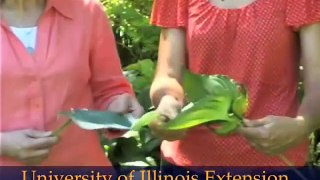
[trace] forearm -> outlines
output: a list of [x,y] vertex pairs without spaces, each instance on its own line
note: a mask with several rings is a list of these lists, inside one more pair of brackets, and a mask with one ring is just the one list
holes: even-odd
[[185,34],[183,30],[179,29],[163,29],[160,38],[159,52],[156,74],[150,92],[151,99],[154,105],[157,106],[164,95],[171,95],[175,97],[179,101],[183,102],[184,98],[184,94],[182,86],[182,77],[183,71],[185,67],[186,58],[185,41]]
[[300,34],[301,39],[302,55],[302,64],[304,68],[304,74],[303,72],[304,80],[304,88],[305,96],[299,110],[299,114],[305,121],[310,132],[320,128],[320,106],[319,108],[320,100],[320,78],[319,80],[320,74],[320,53],[319,49],[320,45],[320,24],[314,24],[305,27],[301,29]]
[[7,149],[6,145],[7,143],[7,139],[5,137],[6,132],[0,132],[0,157],[2,156],[6,156],[7,154]]
[[4,133],[0,132],[0,156],[3,156],[4,152],[3,154],[4,147],[2,146],[4,146],[3,141],[3,134]]
[[[312,90],[311,87],[305,87],[305,97],[304,97],[300,107],[299,110],[298,116],[305,121],[306,124],[309,132],[312,132],[319,128],[320,128],[320,106],[319,108],[320,100],[320,81],[315,82],[309,82],[312,83]],[[316,77],[320,77],[320,73],[319,71],[319,76]]]

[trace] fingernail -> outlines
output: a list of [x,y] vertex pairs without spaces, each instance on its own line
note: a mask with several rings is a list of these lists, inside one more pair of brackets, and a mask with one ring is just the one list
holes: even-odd
[[132,117],[137,118],[135,119],[139,118],[139,113],[137,112],[133,112],[131,113]]
[[47,131],[46,133],[45,131],[45,136],[52,136],[53,134],[53,132],[51,131]]
[[54,143],[57,143],[58,142],[60,138],[56,136],[52,138],[54,138]]
[[139,115],[135,113],[131,114],[133,115],[133,117],[137,119],[138,117],[139,119]]

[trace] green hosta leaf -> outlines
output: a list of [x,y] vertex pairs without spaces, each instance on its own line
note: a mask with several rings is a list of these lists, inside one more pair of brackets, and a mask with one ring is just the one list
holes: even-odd
[[138,131],[145,126],[149,125],[152,121],[159,119],[161,116],[158,112],[154,111],[151,111],[145,114],[138,120],[134,123],[131,129],[131,130],[136,131]]
[[193,106],[182,112],[174,119],[168,122],[164,127],[170,130],[178,130],[190,128],[210,122],[225,120],[225,121],[229,121],[229,117],[228,113],[231,102],[231,98],[223,96],[219,97],[212,96],[208,96],[203,98],[197,102],[195,102]]
[[72,110],[72,111],[60,114],[69,118],[82,129],[90,130],[105,129],[119,129],[126,130],[130,129],[132,123],[128,118],[123,115],[122,115],[115,113],[106,111],[76,110]]
[[233,99],[240,95],[239,91],[238,90],[236,82],[235,82],[231,79],[226,76],[222,75],[216,75],[217,79],[221,84],[224,90],[220,92],[218,91],[213,91],[216,92],[212,94],[222,94],[227,95],[231,97]]
[[241,119],[239,119],[233,115],[230,115],[228,119],[229,120],[222,120],[218,122],[213,122],[213,125],[218,125],[219,127],[214,128],[208,124],[207,127],[212,130],[212,132],[218,135],[228,135],[234,133],[237,128],[241,125]]
[[232,97],[231,93],[232,89],[233,88],[228,87],[230,82],[229,81],[228,79],[225,79],[220,76],[212,75],[207,75],[203,77],[203,86],[206,90],[208,94],[208,95],[221,96],[229,96],[231,99]]
[[203,86],[203,77],[202,77],[199,75],[194,74],[187,70],[185,70],[183,76],[183,85],[188,101],[193,102],[195,102],[202,98],[203,96],[207,94],[207,93],[204,87]]
[[236,85],[232,80],[225,76],[219,75],[209,75],[195,74],[187,70],[184,71],[183,85],[188,101],[193,102],[195,102],[207,95],[224,96],[229,96],[233,98],[237,96],[236,95],[237,90]]
[[242,94],[235,99],[232,105],[232,109],[234,114],[239,118],[242,118],[245,114],[247,112],[248,104],[248,100],[246,92],[243,93],[245,94]]

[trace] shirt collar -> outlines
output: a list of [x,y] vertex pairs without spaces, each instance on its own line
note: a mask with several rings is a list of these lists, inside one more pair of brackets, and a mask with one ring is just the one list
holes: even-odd
[[68,18],[73,19],[75,14],[75,9],[74,3],[73,5],[74,0],[48,0],[48,9],[53,8],[57,11],[64,16]]
[[[75,4],[73,4],[74,0],[48,0],[47,4],[48,3],[46,11],[52,8],[53,8],[57,11],[62,15],[67,18],[72,19],[75,17]],[[3,21],[1,15],[0,18],[0,23],[2,27],[6,28],[10,27],[4,22],[6,21]]]

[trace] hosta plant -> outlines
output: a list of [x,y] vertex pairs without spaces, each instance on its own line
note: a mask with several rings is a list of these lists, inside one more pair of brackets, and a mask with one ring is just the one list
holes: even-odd
[[[185,95],[188,104],[183,108],[181,113],[174,119],[165,124],[165,128],[169,130],[178,130],[191,128],[202,125],[206,126],[211,129],[215,134],[226,135],[233,133],[242,123],[243,117],[247,110],[248,102],[247,92],[244,86],[241,85],[226,76],[218,75],[201,75],[192,73],[186,70],[183,76],[183,86],[186,94]],[[157,116],[159,116],[156,111],[151,111],[143,116],[140,120],[135,123],[132,129],[137,131],[141,128],[147,125],[152,121],[158,118]]]
[[[248,95],[245,86],[239,84],[227,76],[219,75],[205,75],[190,73],[192,72],[186,70],[183,75],[183,87],[185,91],[185,96],[188,104],[183,108],[181,113],[177,115],[177,117],[167,122],[164,126],[167,130],[179,130],[192,128],[200,125],[208,127],[213,133],[224,136],[234,133],[239,127],[243,125],[243,119],[248,107]],[[132,127],[132,130],[138,131],[142,128],[161,116],[155,111],[151,111],[138,120]],[[295,165],[283,155],[280,154],[279,157],[283,162],[289,166],[293,167]],[[304,180],[307,178],[294,168],[292,169]]]

